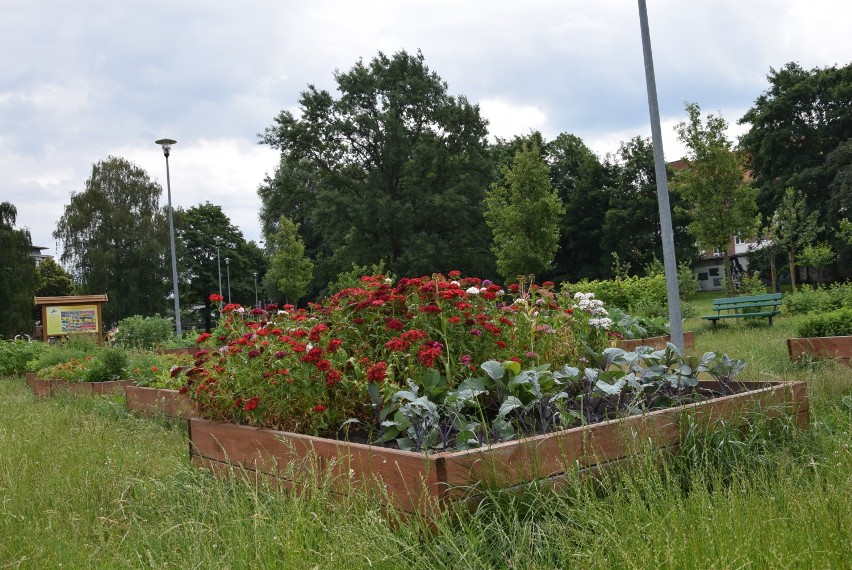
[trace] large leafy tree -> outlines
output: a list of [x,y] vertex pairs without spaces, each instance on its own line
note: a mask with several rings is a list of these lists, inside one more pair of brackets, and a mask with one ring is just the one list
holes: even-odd
[[523,147],[515,156],[511,166],[504,170],[505,184],[493,184],[485,199],[486,208],[485,217],[494,237],[493,251],[496,257],[498,271],[507,281],[519,275],[540,275],[551,270],[559,239],[559,218],[565,210],[556,192],[551,186],[549,169],[542,157],[538,145]]
[[45,257],[39,264],[37,270],[37,296],[64,296],[71,295],[73,291],[73,282],[70,275],[58,264],[51,257]]
[[692,220],[687,228],[701,248],[709,250],[715,249],[724,252],[725,282],[728,293],[733,295],[733,284],[728,247],[729,240],[734,236],[749,238],[757,234],[760,221],[757,206],[757,192],[746,179],[740,154],[734,151],[732,144],[726,137],[727,122],[720,115],[708,114],[706,120],[702,122],[700,107],[694,103],[687,103],[686,108],[689,119],[676,127],[678,139],[686,146],[688,165],[675,175],[672,186],[681,192],[690,212]]
[[[628,269],[630,274],[640,274],[646,266],[654,260],[662,258],[662,242],[653,147],[649,138],[634,137],[626,142],[622,142],[616,154],[607,156],[604,165],[607,171],[605,178],[608,206],[602,221],[600,235],[602,268],[609,265],[612,254]],[[688,217],[682,207],[682,198],[676,187],[670,187],[670,203],[677,260],[691,262],[695,256],[694,241],[687,232]]]
[[275,225],[283,214],[304,226],[307,249],[318,266],[313,291],[354,263],[362,265],[385,260],[390,270],[402,275],[423,274],[454,268],[480,274],[492,271],[493,258],[489,251],[490,236],[484,223],[482,201],[493,171],[486,149],[486,124],[478,109],[463,97],[449,96],[446,84],[426,66],[423,56],[402,51],[390,56],[380,53],[368,63],[359,61],[348,72],[335,72],[339,97],[311,85],[300,95],[301,118],[283,110],[262,136],[262,141],[283,153],[278,172],[258,191],[264,201],[265,226]]
[[305,253],[305,246],[299,234],[299,225],[283,215],[279,222],[277,231],[268,239],[267,248],[272,254],[269,271],[264,282],[266,290],[275,300],[295,303],[306,294],[308,286],[313,276],[313,264]]
[[17,208],[9,202],[1,202],[0,207],[0,300],[0,339],[20,333],[33,333],[32,308],[36,285],[35,261],[31,255],[32,245],[29,230],[16,228]]
[[[218,293],[220,266],[223,291],[226,300],[228,283],[230,279],[232,301],[247,305],[253,305],[255,300],[254,273],[258,274],[257,279],[260,284],[266,272],[266,261],[260,249],[252,242],[246,242],[241,232],[231,221],[220,206],[205,202],[177,213],[176,220],[178,241],[180,245],[182,308],[202,307],[205,329],[210,327],[210,315],[213,308],[209,299],[210,294]],[[216,238],[220,239],[218,260]]]
[[852,138],[852,64],[807,70],[795,63],[789,63],[780,69],[771,69],[767,77],[770,87],[756,99],[754,105],[738,122],[751,127],[740,139],[740,146],[760,193],[759,202],[763,213],[769,215],[779,206],[787,187],[794,187],[802,191],[810,208],[819,212],[821,221],[832,221],[834,192],[827,192],[839,174],[838,169],[828,163],[828,157]]
[[141,168],[120,157],[110,157],[95,164],[82,192],[73,193],[53,234],[62,244],[61,262],[68,268],[80,292],[84,294],[108,293],[110,301],[103,307],[105,323],[110,323],[135,314],[148,315],[167,312],[169,305],[166,298],[170,276],[168,269],[168,227],[164,211],[159,208],[159,199],[163,189]]

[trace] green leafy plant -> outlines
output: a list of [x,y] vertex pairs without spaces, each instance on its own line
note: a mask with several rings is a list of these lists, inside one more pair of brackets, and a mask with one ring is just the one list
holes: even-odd
[[845,336],[852,335],[852,308],[844,308],[822,314],[810,316],[800,323],[798,329],[798,334],[802,337],[812,337]]
[[30,363],[37,360],[41,355],[49,349],[47,344],[40,342],[10,341],[0,342],[0,376],[22,374],[30,369]]
[[116,346],[128,349],[153,349],[174,338],[174,326],[172,320],[157,316],[147,317],[137,315],[123,319],[119,322],[114,337]]

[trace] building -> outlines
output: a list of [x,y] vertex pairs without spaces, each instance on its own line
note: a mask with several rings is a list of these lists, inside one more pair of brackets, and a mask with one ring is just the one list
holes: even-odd
[[49,249],[47,247],[35,246],[31,246],[31,250],[30,255],[35,259],[36,267],[38,267],[43,259],[52,258],[52,255],[42,254],[43,250]]

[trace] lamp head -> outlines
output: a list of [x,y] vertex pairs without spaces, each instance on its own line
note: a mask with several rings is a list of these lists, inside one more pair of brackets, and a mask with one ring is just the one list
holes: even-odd
[[155,141],[155,144],[161,145],[163,149],[164,156],[169,157],[171,145],[176,144],[176,140],[165,138]]

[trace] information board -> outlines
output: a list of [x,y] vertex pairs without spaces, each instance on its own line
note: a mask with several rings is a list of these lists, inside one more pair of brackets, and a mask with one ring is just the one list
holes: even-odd
[[100,333],[100,324],[98,318],[98,305],[74,305],[64,306],[58,305],[46,307],[46,327],[48,336],[65,335],[71,333]]

